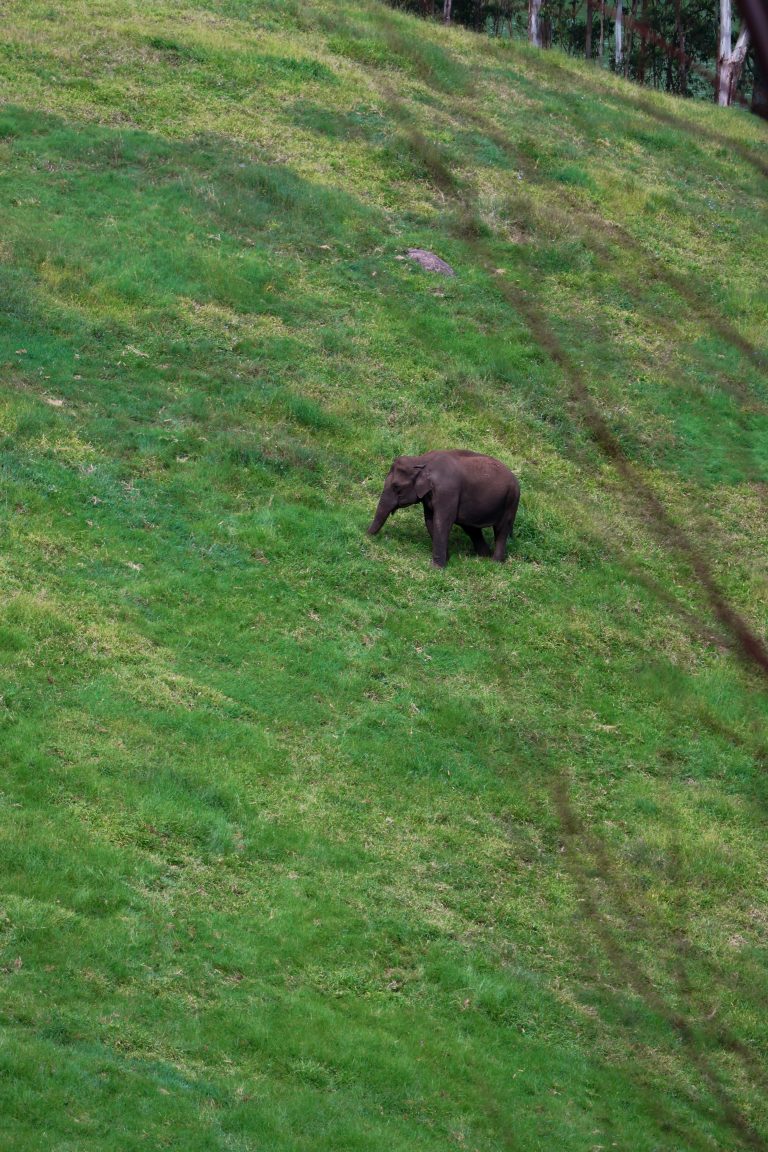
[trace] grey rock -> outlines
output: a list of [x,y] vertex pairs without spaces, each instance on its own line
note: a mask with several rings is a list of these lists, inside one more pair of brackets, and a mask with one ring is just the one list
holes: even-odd
[[407,250],[408,257],[420,264],[422,267],[429,271],[452,277],[455,273],[452,267],[438,256],[431,252],[416,248],[412,248]]

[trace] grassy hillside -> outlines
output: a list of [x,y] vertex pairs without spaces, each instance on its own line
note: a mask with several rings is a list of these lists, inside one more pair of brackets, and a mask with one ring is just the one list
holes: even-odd
[[[0,47],[0,334],[2,474],[0,513],[0,1147],[4,1149],[353,1150],[730,1150],[768,1147],[765,670],[768,441],[766,127],[740,113],[670,102],[566,59],[418,23],[370,3],[221,0],[9,0]],[[393,455],[453,445],[494,453],[519,472],[524,497],[507,566],[478,562],[456,532],[448,569],[433,571],[419,509],[401,512],[375,540],[364,534]],[[433,249],[457,270],[445,280],[402,258],[409,245]]]

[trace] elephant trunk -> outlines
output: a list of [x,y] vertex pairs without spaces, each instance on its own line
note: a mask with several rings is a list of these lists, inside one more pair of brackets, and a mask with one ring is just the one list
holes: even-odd
[[373,535],[378,533],[390,515],[397,508],[397,504],[392,494],[385,490],[380,498],[374,518],[368,529],[368,534]]

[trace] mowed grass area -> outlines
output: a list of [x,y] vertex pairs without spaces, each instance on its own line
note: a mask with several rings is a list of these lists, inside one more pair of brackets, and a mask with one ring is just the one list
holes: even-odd
[[[665,100],[566,59],[415,22],[370,3],[9,2],[0,58],[1,527],[0,716],[0,1147],[9,1149],[350,1150],[728,1150],[768,1146],[765,675],[744,655],[726,608],[765,633],[768,439],[765,126],[743,114]],[[448,569],[435,572],[418,508],[399,513],[375,540],[364,534],[393,455],[452,445],[493,453],[518,471],[524,495],[507,566],[479,562],[455,532]],[[455,267],[455,279],[433,277],[402,257],[409,246],[431,248]],[[600,450],[591,403],[613,439]]]

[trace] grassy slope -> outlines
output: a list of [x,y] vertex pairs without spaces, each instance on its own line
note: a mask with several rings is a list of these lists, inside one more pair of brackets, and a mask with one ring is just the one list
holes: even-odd
[[[16,0],[3,14],[0,150],[2,364],[0,976],[0,1147],[22,1149],[648,1149],[764,1147],[768,909],[765,902],[765,698],[757,671],[740,663],[690,560],[648,517],[651,491],[704,552],[720,589],[759,630],[766,621],[765,128],[740,114],[666,102],[566,60],[414,23],[369,4]],[[401,513],[375,541],[363,535],[391,456],[454,443],[499,454],[520,472],[525,497],[508,566],[477,563],[457,537],[448,570],[433,572],[418,513]],[[642,482],[628,485],[590,439],[575,380],[586,384]],[[455,280],[436,279],[398,258],[409,244],[432,248],[457,267]]]

